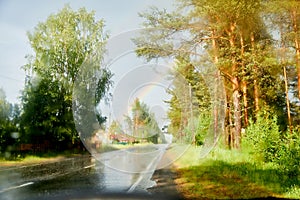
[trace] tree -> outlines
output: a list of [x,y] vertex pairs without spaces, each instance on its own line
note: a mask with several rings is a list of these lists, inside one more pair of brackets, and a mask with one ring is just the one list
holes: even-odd
[[[87,12],[83,7],[77,11],[72,11],[68,5],[56,14],[50,15],[46,21],[37,25],[33,32],[28,32],[28,37],[34,54],[30,56],[28,64],[24,66],[27,76],[25,89],[22,98],[23,107],[22,124],[25,135],[40,135],[42,141],[51,138],[52,142],[59,141],[63,141],[66,143],[73,143],[80,138],[75,128],[72,111],[72,95],[74,84],[80,69],[85,67],[93,70],[91,72],[102,71],[101,77],[97,85],[97,90],[95,94],[96,100],[93,105],[94,106],[104,97],[110,84],[111,73],[106,69],[100,66],[105,45],[105,41],[108,37],[103,30],[104,24],[103,20],[96,21],[94,12]],[[83,65],[89,60],[93,60],[92,65]],[[105,118],[99,117],[98,117],[101,124]],[[90,87],[86,84],[85,87]]]
[[196,130],[196,126],[191,125],[188,129],[186,128],[191,118],[198,118],[199,114],[209,111],[211,107],[211,101],[209,92],[206,84],[199,70],[186,59],[179,57],[176,60],[176,65],[173,73],[171,73],[170,78],[172,82],[173,87],[166,91],[172,96],[170,100],[165,102],[169,104],[170,108],[168,112],[168,117],[171,122],[170,126],[168,127],[170,132],[180,141],[186,136],[190,134],[188,142],[192,142],[193,135]]
[[10,112],[10,106],[6,99],[6,96],[4,91],[1,87],[0,89],[0,109],[1,107],[0,114],[0,118],[1,122],[3,122],[9,120]]
[[108,130],[111,135],[115,134],[119,134],[122,133],[122,129],[120,125],[117,121],[113,120],[115,121],[112,121],[111,125],[110,125]]
[[32,143],[36,144],[43,143],[45,140],[48,141],[53,145],[58,142],[66,142],[72,141],[72,136],[75,132],[75,128],[72,119],[71,113],[61,113],[63,109],[64,101],[64,97],[60,91],[59,93],[59,83],[48,79],[44,79],[39,81],[39,83],[35,87],[28,83],[27,82],[26,95],[27,96],[23,95],[23,113],[21,119],[21,127],[25,133],[22,138],[24,143]]
[[285,42],[290,46],[292,47],[295,56],[293,60],[294,60],[294,64],[297,71],[297,82],[298,80],[297,87],[298,91],[297,95],[299,100],[300,98],[300,29],[299,25],[300,21],[300,2],[296,0],[285,0],[281,1],[275,0],[266,1],[270,9],[274,15],[272,15],[274,18],[273,23],[274,27],[280,28],[281,30],[281,38],[284,38]]
[[[242,127],[247,127],[249,119],[253,114],[257,116],[261,107],[269,107],[275,110],[280,110],[282,106],[282,82],[278,85],[272,84],[276,81],[280,80],[280,69],[277,61],[271,36],[268,32],[263,16],[264,7],[261,0],[240,1],[234,0],[220,0],[216,1],[210,0],[180,0],[178,6],[179,11],[169,13],[164,10],[153,8],[149,11],[140,15],[145,19],[144,28],[151,28],[140,35],[143,35],[136,38],[135,42],[137,46],[137,55],[144,57],[148,60],[164,57],[168,57],[177,58],[178,56],[189,58],[193,65],[198,66],[209,66],[204,69],[211,69],[216,66],[219,71],[215,75],[221,74],[224,78],[228,107],[226,124],[227,130],[227,141],[236,148],[240,148],[241,140],[241,131]],[[279,91],[272,89],[274,86],[280,89]]]
[[142,139],[146,139],[154,143],[157,143],[156,138],[160,135],[161,131],[155,118],[155,117],[154,113],[151,113],[150,110],[146,104],[142,102],[137,98],[136,98],[133,103],[132,108],[132,116],[125,116],[127,122],[129,126],[132,126],[131,130],[133,131],[132,135],[137,138],[141,140]]
[[[299,124],[297,121],[299,121],[299,107],[296,103],[300,101],[300,50],[299,46],[300,38],[299,23],[300,11],[299,13],[300,4],[298,1],[292,0],[276,1],[278,0],[269,0],[271,1],[266,1],[266,5],[269,22],[272,28],[271,30],[277,30],[279,37],[275,38],[277,42],[277,47],[279,50],[278,56],[280,65],[282,69],[282,73],[285,87],[284,88],[285,92],[286,104],[286,112],[288,124],[291,134],[292,132],[292,127]],[[290,93],[294,93],[294,97],[290,98]],[[293,102],[290,100],[293,99]]]
[[0,154],[4,153],[5,158],[10,158],[13,151],[16,150],[16,146],[19,141],[19,136],[17,124],[17,116],[13,116],[14,107],[6,100],[6,96],[4,91],[1,87],[0,90]]

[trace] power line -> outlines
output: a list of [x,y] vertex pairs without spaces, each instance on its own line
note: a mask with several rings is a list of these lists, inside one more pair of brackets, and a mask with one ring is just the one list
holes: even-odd
[[0,78],[8,79],[11,80],[19,82],[25,82],[22,80],[16,79],[8,76],[2,75],[0,73]]

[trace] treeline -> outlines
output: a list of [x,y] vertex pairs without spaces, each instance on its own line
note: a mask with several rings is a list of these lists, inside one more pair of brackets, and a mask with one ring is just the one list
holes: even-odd
[[[250,121],[255,122],[264,113],[268,113],[265,118],[276,115],[281,137],[285,137],[286,133],[298,135],[300,120],[300,50],[299,46],[300,38],[300,2],[295,0],[177,0],[177,10],[170,12],[153,7],[139,15],[144,18],[143,26],[149,30],[134,40],[137,46],[136,54],[147,59],[171,58],[176,59],[177,70],[190,84],[195,98],[192,102],[194,116],[198,116],[209,108],[209,99],[213,98],[205,86],[208,82],[205,71],[216,67],[223,79],[227,104],[226,109],[225,131],[224,135],[227,147],[240,149],[242,144],[243,130],[249,128]],[[174,95],[169,102],[170,107],[169,116],[174,133],[179,139],[181,134],[188,125],[191,118],[182,107],[178,106],[184,104],[179,98],[190,92],[176,84],[170,93]],[[199,117],[198,124],[202,123]],[[179,125],[177,121],[184,125]]]
[[7,151],[6,156],[10,156],[10,151],[13,150],[14,145],[20,141],[19,136],[20,138],[19,131],[19,125],[20,109],[18,105],[16,104],[14,105],[10,103],[6,100],[6,96],[4,91],[1,87],[0,90],[0,152],[5,155],[5,151],[6,153]]

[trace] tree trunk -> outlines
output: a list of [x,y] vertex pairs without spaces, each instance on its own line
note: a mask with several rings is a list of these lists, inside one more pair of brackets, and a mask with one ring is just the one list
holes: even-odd
[[218,48],[217,43],[215,37],[215,30],[212,30],[212,45],[214,57],[214,64],[217,65],[218,61]]
[[243,81],[242,86],[243,97],[244,113],[244,122],[246,128],[249,124],[248,111],[248,104],[247,89],[247,83]]
[[[214,63],[217,69],[218,59],[218,46],[217,42],[215,38],[215,31],[213,28],[212,33],[212,44],[214,60]],[[217,105],[214,105],[214,137],[214,141],[217,141],[217,137],[218,125],[218,107]],[[215,82],[215,99],[218,99],[218,86]],[[216,75],[216,79],[217,78],[221,75],[220,74],[219,68]],[[225,132],[225,138],[226,136],[226,130]],[[225,125],[226,127],[226,124]]]
[[227,93],[226,95],[227,103],[226,116],[225,120],[226,126],[225,139],[225,143],[228,147],[228,149],[232,149],[233,146],[232,146],[234,142],[234,138],[232,132],[232,119],[231,110],[231,106],[229,102],[230,102],[230,98],[228,94],[228,92],[225,93]]
[[[283,71],[285,87],[286,102],[286,106],[287,112],[288,121],[290,132],[292,132],[292,125],[290,109],[290,103],[288,93],[289,95],[288,85],[288,81],[286,69],[286,64],[287,66],[286,59],[286,52],[285,54],[286,48],[285,40],[281,39],[281,63],[283,67]],[[280,32],[282,36],[282,27],[280,27]]]
[[[234,146],[236,149],[240,149],[241,139],[241,114],[240,103],[239,82],[237,74],[237,64],[235,56],[232,56],[232,76],[231,80],[232,86],[232,96],[234,115],[233,113],[234,119],[234,139],[235,141]],[[235,42],[234,44],[235,39],[234,34],[235,26],[237,26],[233,23],[230,27],[230,31],[228,32],[230,37],[229,42],[230,42],[230,46],[233,50],[235,47]]]
[[283,63],[284,78],[285,86],[286,103],[287,108],[288,122],[290,131],[292,134],[292,124],[290,110],[290,106],[288,94],[288,81],[287,76],[285,63]]
[[[259,107],[259,94],[258,83],[257,78],[254,78],[253,82],[254,86],[254,99],[255,113],[256,119],[257,119],[260,108]],[[254,72],[255,74],[257,70],[254,70]]]
[[[243,101],[244,111],[244,124],[247,128],[248,124],[248,105],[247,88],[247,83],[243,78],[241,86],[242,88]],[[241,51],[242,67],[243,75],[245,78],[245,68],[243,58],[244,60],[244,40],[243,35],[244,34],[240,33],[240,39]]]
[[297,62],[296,67],[297,65],[297,71],[298,85],[298,98],[300,101],[300,53],[299,49],[300,47],[298,47],[297,56]]
[[[254,74],[253,84],[254,90],[254,102],[255,114],[257,120],[259,109],[260,111],[259,104],[259,93],[257,77],[257,66],[254,66],[253,72]],[[252,51],[253,55],[255,53],[254,34],[252,31],[250,37],[251,41]]]
[[238,149],[240,149],[241,139],[241,116],[240,101],[239,86],[239,82],[237,77],[235,77],[232,79],[233,87],[233,92],[232,96],[234,109],[234,127],[235,129],[234,134],[235,142],[234,147]]
[[293,26],[293,30],[295,35],[294,37],[294,41],[296,50],[296,63],[297,73],[298,83],[297,87],[298,91],[298,97],[300,101],[300,43],[298,36],[298,32],[297,17],[297,10],[293,10],[291,14]]

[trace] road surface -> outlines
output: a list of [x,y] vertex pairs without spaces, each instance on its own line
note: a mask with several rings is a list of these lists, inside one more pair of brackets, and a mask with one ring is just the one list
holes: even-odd
[[156,183],[150,180],[161,159],[165,153],[167,145],[162,145],[152,145],[144,147],[138,147],[115,151],[99,154],[95,154],[94,157],[88,156],[80,156],[66,159],[62,161],[36,165],[0,168],[0,199],[6,200],[38,199],[108,199],[112,198],[145,199],[151,199],[151,195],[145,190]]

